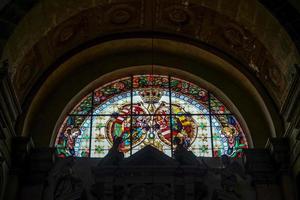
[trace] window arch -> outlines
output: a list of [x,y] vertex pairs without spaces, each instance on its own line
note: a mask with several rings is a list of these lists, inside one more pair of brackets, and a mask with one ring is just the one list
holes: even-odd
[[107,154],[115,137],[122,137],[122,142],[119,149],[124,152],[125,156],[129,156],[147,145],[151,145],[155,147],[171,157],[174,147],[173,141],[174,137],[179,137],[182,143],[197,156],[214,157],[218,157],[225,154],[231,157],[237,157],[241,156],[242,149],[248,147],[245,135],[237,119],[230,111],[213,93],[194,84],[188,81],[171,76],[146,74],[130,76],[113,81],[95,89],[87,95],[71,110],[64,120],[58,132],[55,143],[56,151],[59,157],[75,156],[78,157],[103,157]]

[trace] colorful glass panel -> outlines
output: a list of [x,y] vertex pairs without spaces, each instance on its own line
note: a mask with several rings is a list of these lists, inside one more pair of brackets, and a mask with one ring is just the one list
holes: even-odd
[[76,115],[85,115],[90,113],[92,108],[92,95],[90,94],[88,95],[80,101],[80,103],[76,106],[75,107],[71,112],[71,114]]
[[193,117],[196,123],[195,122],[196,128],[196,133],[194,141],[191,144],[190,150],[192,150],[196,156],[200,156],[211,157],[212,155],[212,150],[211,145],[212,147],[211,141],[211,137],[210,120],[209,115],[195,115]]
[[194,84],[184,80],[173,77],[154,75],[137,75],[130,77],[126,77],[109,83],[96,89],[79,102],[65,119],[58,133],[55,144],[58,157],[66,157],[70,156],[83,157],[104,157],[108,152],[111,147],[113,142],[116,137],[122,137],[122,142],[119,148],[127,157],[138,151],[147,145],[151,145],[170,156],[175,147],[173,143],[174,137],[178,137],[187,149],[191,150],[196,156],[214,157],[218,157],[225,154],[231,157],[241,156],[242,149],[247,147],[247,142],[245,136],[241,127],[237,120],[221,101],[220,101],[210,92]]
[[214,114],[228,114],[231,112],[225,107],[226,106],[222,103],[216,98],[211,94],[210,95],[210,102],[211,112]]
[[183,96],[186,97],[184,98],[189,97],[189,99],[193,100],[200,104],[204,107],[208,108],[208,102],[209,98],[208,91],[205,90],[187,81],[181,79],[175,78],[171,77],[173,78],[170,78],[171,91],[175,93],[176,95],[174,96],[179,97]]
[[88,116],[68,116],[65,120],[59,131],[58,135],[56,139],[56,143],[57,155],[60,157],[76,156],[77,157],[88,157],[89,155],[89,151],[90,147],[89,144],[90,138],[91,118]]

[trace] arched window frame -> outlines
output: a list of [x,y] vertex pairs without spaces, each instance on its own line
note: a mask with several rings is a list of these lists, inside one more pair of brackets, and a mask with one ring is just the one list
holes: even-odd
[[[172,94],[176,93],[172,89],[172,80],[179,80],[186,83],[190,86],[197,88],[206,93],[207,98],[207,102],[208,114],[202,113],[185,113],[192,116],[208,116],[209,122],[211,149],[210,147],[211,154],[202,155],[198,154],[200,156],[216,157],[220,156],[224,153],[224,149],[217,149],[214,144],[214,138],[215,136],[213,130],[212,121],[215,116],[224,117],[228,116],[232,116],[239,130],[238,135],[230,138],[232,140],[236,140],[238,136],[239,144],[234,143],[235,147],[238,152],[228,155],[232,157],[241,156],[241,150],[248,147],[248,146],[244,132],[235,117],[217,97],[213,93],[198,86],[192,83],[172,76],[158,75],[151,75],[135,75],[128,77],[123,78],[113,81],[95,89],[84,98],[75,106],[66,118],[58,133],[55,144],[59,157],[68,156],[91,157],[98,157],[90,152],[95,150],[93,142],[94,136],[93,138],[93,118],[99,115],[94,115],[95,105],[95,96],[97,96],[97,91],[114,84],[120,83],[120,81],[129,80],[130,84],[123,92],[127,91],[127,94],[130,90],[130,108],[132,114],[133,102],[133,93],[135,89],[142,89],[140,88],[135,88],[135,78],[144,76],[151,77],[156,77],[167,78],[166,87],[168,91],[170,105],[170,109],[173,106],[172,101]],[[68,146],[72,145],[72,142],[66,142],[62,149],[69,151],[68,155],[59,153],[60,148],[60,136],[65,135],[66,130],[64,128],[64,124],[66,124],[69,116],[76,117],[85,117],[85,121],[88,116],[92,119],[89,124],[90,128],[90,134],[88,140],[88,150],[83,154],[81,153],[79,154],[75,152],[70,153],[71,149],[68,150]],[[133,130],[132,117],[135,115],[130,115],[130,148],[127,152],[127,156],[132,155],[134,151],[132,139],[132,128]],[[90,109],[87,114],[83,110],[78,110],[87,100],[91,104]],[[214,104],[218,102],[224,107],[225,113],[217,113],[213,104]],[[168,156],[171,156],[174,149],[173,140],[173,134],[171,134],[170,147]],[[98,105],[98,109],[105,102],[119,94],[114,94]],[[114,113],[107,113],[101,114],[98,116],[107,116],[111,117]],[[179,116],[170,112],[170,118],[173,119],[173,116]],[[159,86],[150,85],[154,89],[158,89]],[[171,121],[170,132],[173,133],[172,128],[172,120]],[[225,136],[225,131],[223,131],[226,126],[222,126],[222,130]],[[77,138],[73,140],[74,147],[76,142]],[[217,153],[217,151],[222,151],[223,153]],[[109,149],[105,149],[106,153]],[[227,130],[230,132],[230,129]],[[230,127],[229,125],[226,127]],[[228,138],[225,139],[229,140]]]

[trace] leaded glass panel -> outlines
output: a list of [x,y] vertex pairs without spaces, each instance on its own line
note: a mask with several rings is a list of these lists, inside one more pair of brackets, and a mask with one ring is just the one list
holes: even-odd
[[175,147],[173,143],[174,137],[178,137],[185,147],[192,151],[196,156],[214,157],[218,157],[225,154],[231,157],[241,156],[242,149],[247,147],[247,142],[243,131],[237,119],[223,103],[212,93],[190,82],[175,77],[156,75],[135,75],[130,77],[126,77],[106,84],[94,90],[80,101],[70,112],[63,122],[58,132],[55,144],[57,155],[61,157],[75,156],[76,157],[104,157],[108,152],[111,147],[113,142],[116,137],[122,137],[122,142],[119,148],[127,157],[138,151],[147,145],[151,145],[170,156]]

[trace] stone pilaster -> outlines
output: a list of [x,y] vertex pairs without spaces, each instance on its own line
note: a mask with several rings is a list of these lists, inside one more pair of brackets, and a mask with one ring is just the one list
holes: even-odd
[[297,160],[299,159],[300,151],[300,142],[299,144],[300,138],[300,67],[299,65],[295,65],[295,71],[292,75],[292,83],[289,89],[287,98],[286,99],[284,104],[281,109],[281,113],[284,118],[285,126],[285,137],[287,137],[290,139],[291,151],[291,157],[292,165],[296,164]]
[[[290,149],[287,155],[290,155],[290,168],[292,169],[294,177],[300,176],[300,66],[295,64],[295,72],[291,75],[292,83],[289,89],[287,97],[284,104],[281,109],[281,113],[284,118],[285,128],[285,137],[289,139],[289,143]],[[298,199],[300,196],[300,192],[298,192]],[[300,185],[297,186],[300,187]]]
[[44,191],[46,186],[47,188],[47,184],[48,174],[52,167],[53,167],[54,159],[53,149],[49,148],[33,148],[30,152],[28,156],[28,158],[25,162],[26,166],[28,166],[22,174],[21,179],[22,177],[20,184],[20,195],[19,199],[24,200],[28,199],[37,200],[44,199]]
[[0,62],[0,155],[1,159],[0,166],[0,174],[2,182],[0,184],[1,185],[0,192],[0,199],[13,199],[15,194],[16,194],[17,182],[14,176],[11,172],[11,144],[12,138],[16,136],[15,128],[15,124],[17,119],[21,112],[21,108],[8,72],[8,66],[7,61]]
[[11,154],[12,157],[10,177],[14,177],[12,187],[18,188],[14,199],[26,200],[28,199],[37,200],[43,199],[43,193],[45,185],[47,181],[48,172],[49,172],[53,165],[54,159],[53,153],[53,149],[47,148],[35,148],[33,142],[30,138],[24,137],[14,137],[12,140],[12,146],[13,146]]
[[292,175],[290,168],[290,152],[289,139],[287,138],[271,138],[269,141],[269,147],[270,153],[275,163],[276,169],[276,174],[278,175],[278,179],[279,183],[281,186],[283,196],[285,200],[295,199],[295,193],[293,184]]
[[22,175],[25,174],[28,168],[27,162],[29,155],[30,150],[32,147],[32,143],[30,139],[29,138],[21,137],[14,137],[12,138],[11,139],[11,146],[12,146],[10,154],[11,160],[9,168],[8,180],[7,184],[7,188],[5,192],[5,198],[3,199],[19,199],[19,193],[21,180]]
[[275,163],[267,149],[246,149],[245,152],[244,161],[246,172],[252,176],[253,184],[255,187],[257,195],[257,200],[283,200],[281,189],[278,183],[278,175],[276,169]]
[[19,102],[15,93],[15,90],[9,76],[8,71],[8,65],[6,61],[0,63],[0,147],[4,158],[10,163],[9,153],[10,151],[10,146],[11,138],[15,136],[16,136],[15,129],[15,124],[17,119],[21,112],[21,108]]

